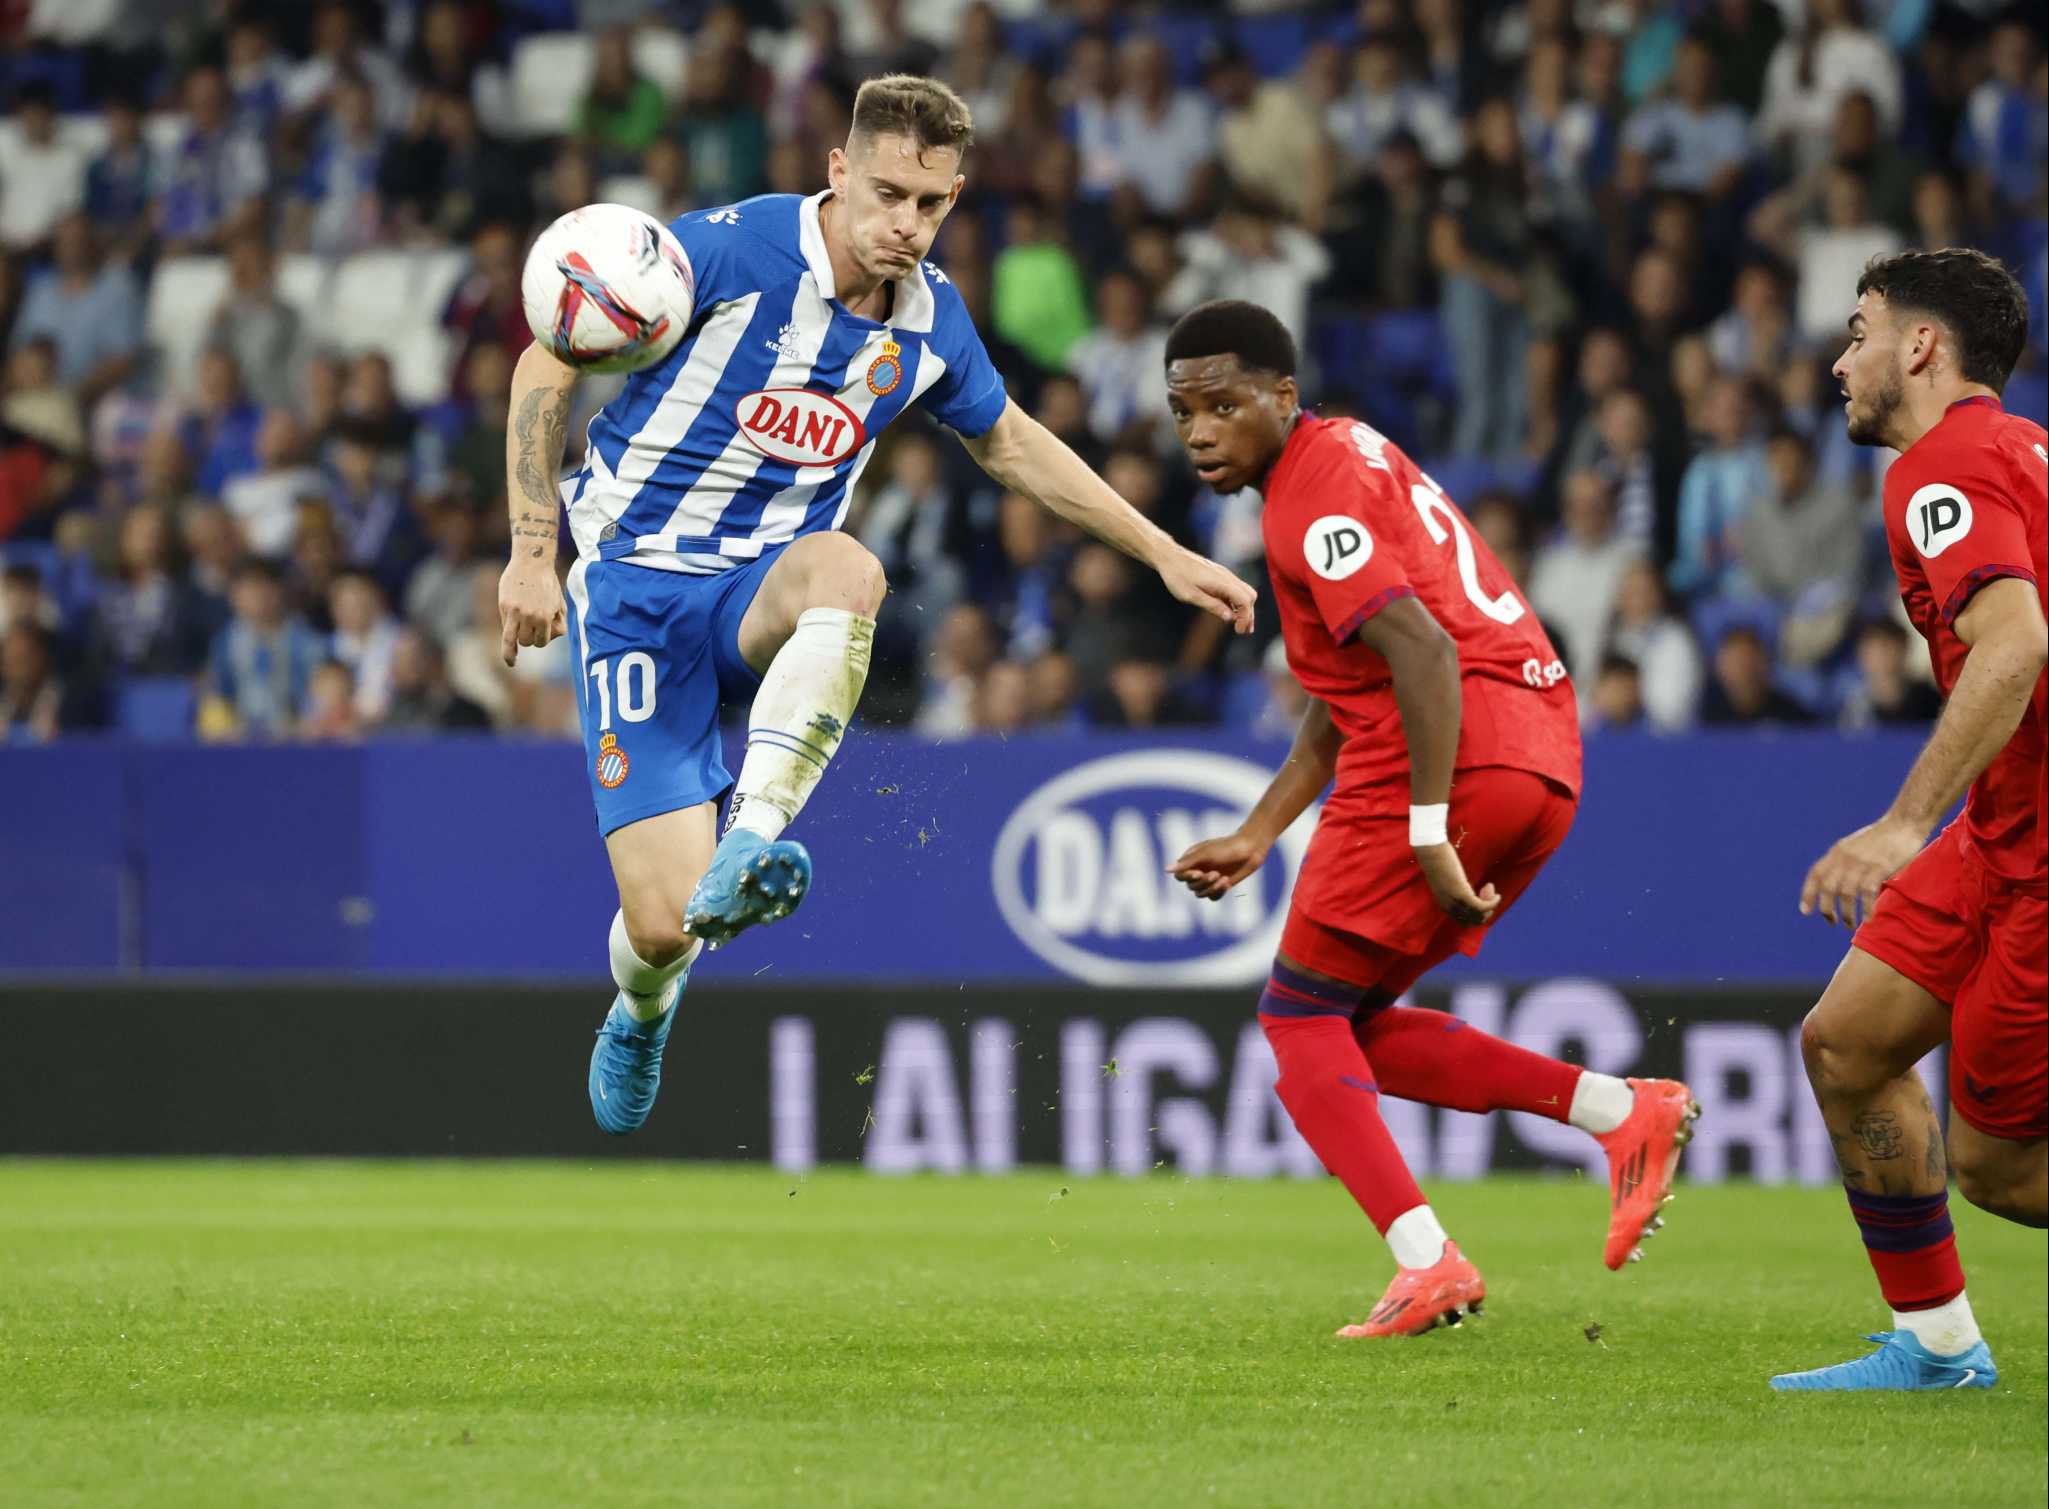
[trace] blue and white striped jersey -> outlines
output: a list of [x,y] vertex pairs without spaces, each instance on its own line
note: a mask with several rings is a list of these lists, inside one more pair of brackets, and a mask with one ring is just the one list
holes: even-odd
[[687,336],[664,362],[634,375],[590,423],[585,465],[563,483],[571,530],[581,560],[632,557],[637,564],[704,574],[741,564],[804,533],[839,527],[878,433],[914,400],[963,436],[983,435],[1004,411],[1006,393],[957,292],[933,263],[924,263],[899,280],[887,324],[855,316],[836,300],[833,275],[819,223],[821,195],[770,195],[680,217],[670,225],[689,259],[695,303]]

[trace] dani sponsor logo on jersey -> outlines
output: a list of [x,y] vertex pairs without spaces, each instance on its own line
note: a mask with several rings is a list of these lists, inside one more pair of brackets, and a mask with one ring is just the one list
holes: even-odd
[[857,414],[834,395],[807,388],[773,388],[748,393],[737,402],[735,411],[739,432],[754,447],[773,460],[799,466],[835,466],[855,455],[866,441],[865,425]]
[[1212,752],[1151,748],[1090,760],[1044,783],[1017,805],[998,834],[990,875],[999,913],[1016,936],[1040,958],[1075,978],[1101,985],[1242,984],[1261,979],[1278,944],[1292,883],[1314,827],[1314,808],[1285,833],[1262,869],[1215,903],[1198,899],[1165,871],[1192,843],[1230,833],[1264,792],[1272,772],[1249,761]]

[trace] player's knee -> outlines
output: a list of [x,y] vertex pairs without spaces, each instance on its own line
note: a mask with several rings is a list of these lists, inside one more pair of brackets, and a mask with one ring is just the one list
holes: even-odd
[[684,927],[680,915],[637,916],[629,910],[626,916],[627,937],[634,953],[644,964],[660,968],[674,961],[686,951],[693,940]]
[[1895,1076],[1888,1066],[1852,1033],[1826,1000],[1808,1013],[1801,1028],[1800,1046],[1808,1077],[1818,1095],[1851,1095],[1873,1091]]
[[852,536],[837,532],[827,532],[808,537],[804,607],[839,607],[871,618],[878,612],[887,592],[886,574],[879,558]]
[[1989,1147],[1974,1138],[1952,1136],[1950,1154],[1957,1190],[1968,1202],[1989,1213],[2028,1226],[2041,1227],[2049,1217],[2044,1208],[2044,1183],[2038,1168],[2042,1156],[2039,1143],[2033,1146],[2033,1178],[2028,1159],[1997,1145]]

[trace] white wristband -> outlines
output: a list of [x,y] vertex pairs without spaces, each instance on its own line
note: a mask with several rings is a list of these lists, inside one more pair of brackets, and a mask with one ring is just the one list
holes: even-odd
[[1412,805],[1409,810],[1409,836],[1412,847],[1439,846],[1448,842],[1448,802],[1428,805]]

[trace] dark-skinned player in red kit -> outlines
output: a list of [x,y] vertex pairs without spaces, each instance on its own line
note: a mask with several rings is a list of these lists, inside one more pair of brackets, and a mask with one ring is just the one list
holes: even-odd
[[1684,1084],[1595,1074],[1494,1038],[1445,1013],[1395,1005],[1422,974],[1456,952],[1471,954],[1564,838],[1576,811],[1582,769],[1574,690],[1544,631],[1484,543],[1431,479],[1366,423],[1313,418],[1299,408],[1293,341],[1271,311],[1242,301],[1213,301],[1185,314],[1167,341],[1167,384],[1176,431],[1199,477],[1217,492],[1260,489],[1267,561],[1290,667],[1312,700],[1285,765],[1236,833],[1194,845],[1169,870],[1199,896],[1214,900],[1259,869],[1279,835],[1335,780],[1297,879],[1278,955],[1258,1013],[1279,1065],[1277,1092],[1300,1133],[1386,1238],[1399,1269],[1381,1301],[1342,1337],[1416,1335],[1479,1308],[1485,1284],[1427,1204],[1378,1110],[1380,1093],[1468,1112],[1517,1109],[1586,1129],[1608,1153],[1612,1202],[1603,1259],[1612,1270],[1643,1254],[1698,1109]]

